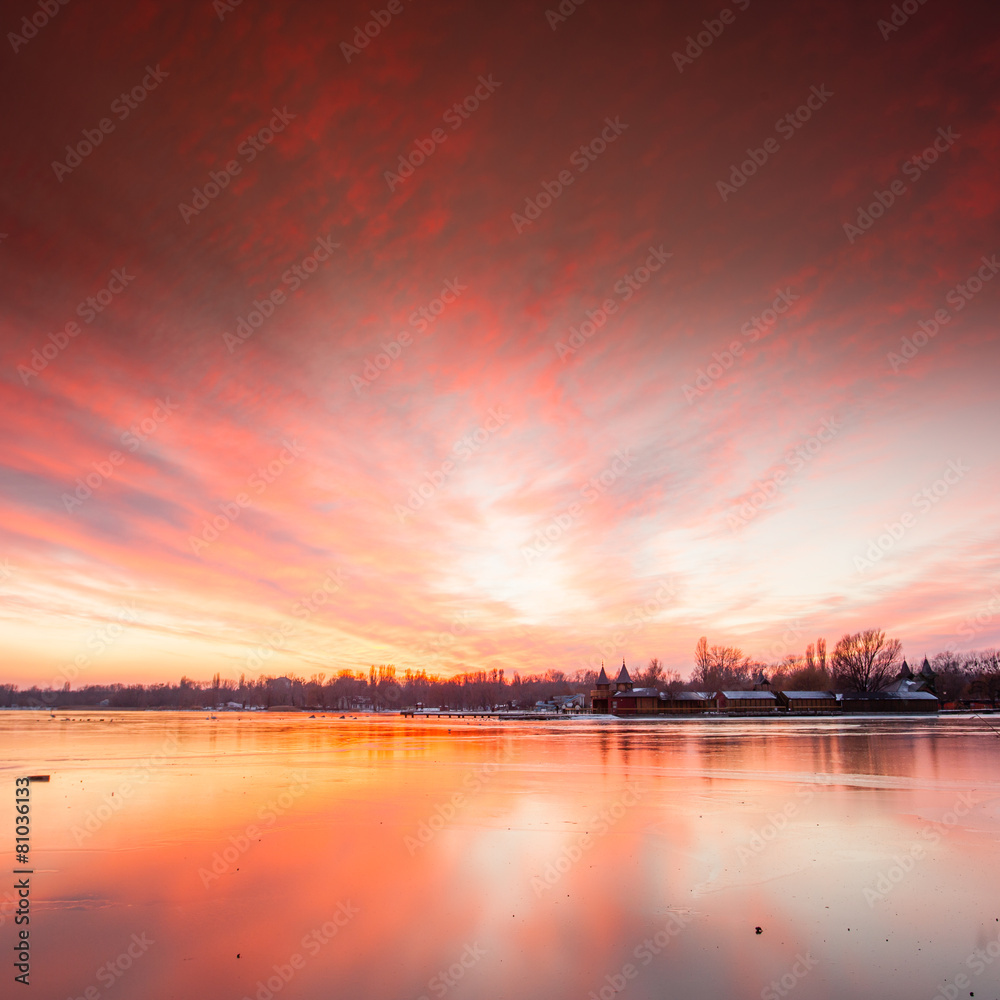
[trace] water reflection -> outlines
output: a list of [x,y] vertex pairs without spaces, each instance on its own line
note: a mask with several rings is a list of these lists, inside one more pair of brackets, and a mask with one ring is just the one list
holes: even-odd
[[[1000,823],[997,737],[973,720],[855,720],[503,723],[231,714],[214,719],[176,713],[59,716],[0,712],[0,745],[7,775],[45,770],[53,782],[32,788],[33,853],[32,979],[39,997],[171,998],[477,997],[759,997],[763,996],[929,998],[1000,934],[994,864]],[[994,995],[1000,959],[972,979],[977,997]],[[14,930],[7,912],[1,935]]]

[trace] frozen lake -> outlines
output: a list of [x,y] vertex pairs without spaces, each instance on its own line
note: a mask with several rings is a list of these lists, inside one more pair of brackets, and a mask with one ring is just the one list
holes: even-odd
[[[981,720],[966,718],[615,722],[587,718],[546,723],[259,714],[67,712],[0,712],[0,749],[8,814],[13,816],[16,776],[49,773],[51,782],[30,784],[30,938],[32,995],[54,1000],[240,998],[518,998],[848,998],[1000,998],[1000,738]],[[12,874],[0,888],[0,942],[8,956],[16,938]]]

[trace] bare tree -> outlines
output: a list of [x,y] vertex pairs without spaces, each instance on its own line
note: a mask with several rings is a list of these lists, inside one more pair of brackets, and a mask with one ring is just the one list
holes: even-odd
[[958,701],[968,684],[969,680],[964,660],[961,655],[950,650],[946,650],[935,655],[931,661],[932,667],[935,675],[931,689],[938,697],[942,705]]
[[662,663],[658,658],[652,657],[645,669],[637,672],[635,679],[638,687],[659,687],[663,678],[664,671]]
[[660,688],[672,696],[684,688],[683,682],[679,671],[673,669],[665,671],[660,684]]
[[786,690],[828,690],[831,685],[831,678],[825,666],[821,666],[817,660],[812,667],[801,665],[791,671],[786,680]]
[[814,644],[810,644],[806,646],[805,655],[805,663],[806,667],[811,668],[815,667],[814,650]]
[[788,661],[795,658],[787,657],[782,661],[770,664],[765,671],[765,675],[768,677],[770,684],[772,690],[785,689],[789,688],[789,680],[794,664],[789,665]]
[[868,629],[852,634],[845,634],[837,643],[832,656],[833,671],[840,685],[861,692],[874,692],[883,689],[894,676],[901,654],[901,642],[897,639],[886,639],[884,630]]
[[711,668],[711,662],[708,651],[707,642],[707,636],[700,637],[696,646],[695,655],[696,673],[700,671],[704,673]]
[[825,638],[819,638],[816,642],[816,656],[817,666],[819,670],[825,673],[827,669],[826,642]]
[[739,689],[748,687],[750,682],[750,658],[744,655],[741,649],[734,647],[707,646],[707,640],[702,636],[696,647],[696,667],[691,678],[697,686],[705,690],[717,690],[721,688]]
[[1000,653],[996,650],[984,650],[978,653],[971,654],[966,658],[965,667],[973,676],[970,691],[979,692],[986,698],[990,700],[992,707],[996,708],[1000,695]]

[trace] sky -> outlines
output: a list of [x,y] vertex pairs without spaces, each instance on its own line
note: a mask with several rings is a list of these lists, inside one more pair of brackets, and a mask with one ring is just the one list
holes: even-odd
[[687,676],[699,635],[771,662],[864,627],[885,628],[912,658],[1000,643],[997,375],[1000,37],[991,4],[801,5],[740,0],[730,6],[587,2],[291,4],[256,2],[19,3],[6,6],[0,78],[6,133],[0,190],[0,680],[23,685],[326,673],[383,663],[444,675],[490,668],[527,674],[657,658]]

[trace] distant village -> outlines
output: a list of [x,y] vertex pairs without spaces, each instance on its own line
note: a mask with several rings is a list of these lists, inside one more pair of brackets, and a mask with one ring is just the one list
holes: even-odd
[[937,712],[941,706],[935,690],[935,674],[925,657],[920,673],[914,676],[905,660],[898,675],[885,687],[878,691],[772,690],[769,680],[761,673],[750,690],[687,691],[665,692],[653,687],[635,687],[624,662],[613,684],[602,667],[590,697],[589,709],[592,713],[626,716],[684,715],[714,713],[749,715],[772,714],[907,713]]
[[804,655],[768,665],[753,660],[736,647],[710,646],[703,636],[695,648],[695,668],[690,681],[683,685],[675,672],[666,673],[656,658],[633,680],[624,660],[613,682],[603,665],[585,703],[574,702],[574,710],[625,717],[710,714],[761,715],[789,714],[806,715],[851,713],[900,714],[934,713],[942,710],[995,711],[1000,700],[1000,652],[988,650],[958,654],[948,651],[937,654],[932,661],[925,656],[916,672],[903,657],[901,642],[874,628],[843,635],[828,658],[824,638],[807,647]]
[[341,670],[331,677],[319,672],[308,678],[263,675],[224,680],[218,673],[207,683],[184,677],[176,684],[117,684],[20,688],[0,684],[0,707],[54,710],[68,708],[376,712],[466,712],[612,715],[621,717],[723,714],[754,715],[867,713],[912,714],[952,710],[994,711],[1000,703],[1000,654],[995,650],[960,653],[945,651],[923,660],[915,670],[902,658],[900,642],[875,629],[843,636],[828,658],[824,640],[808,645],[804,654],[769,664],[756,661],[734,646],[709,646],[704,637],[695,646],[695,665],[689,681],[654,657],[645,667],[629,670],[624,657],[619,668],[565,672],[552,668],[543,674],[507,677],[502,669],[468,671],[445,678],[410,669],[398,674],[393,664],[372,665],[365,671]]

